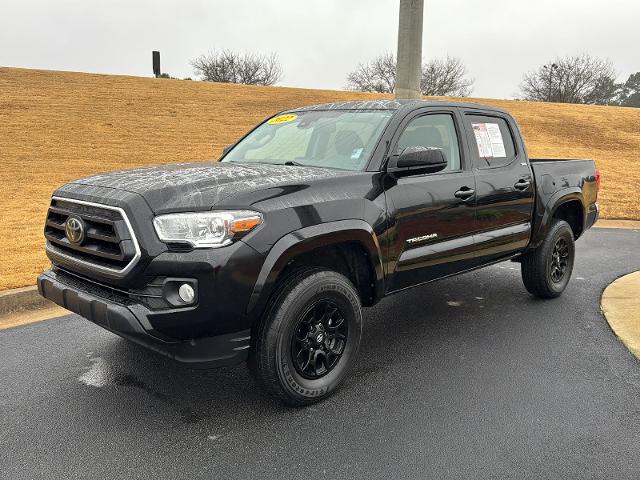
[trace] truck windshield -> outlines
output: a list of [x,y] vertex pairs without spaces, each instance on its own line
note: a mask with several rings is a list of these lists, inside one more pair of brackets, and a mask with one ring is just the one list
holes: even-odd
[[243,139],[224,157],[223,162],[253,163],[264,163],[324,167],[347,170],[362,170],[366,165],[379,139],[393,112],[384,110],[354,111],[325,110],[298,112],[279,115],[263,123]]

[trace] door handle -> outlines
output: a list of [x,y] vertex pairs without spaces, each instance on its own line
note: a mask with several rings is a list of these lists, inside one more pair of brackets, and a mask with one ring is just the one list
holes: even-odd
[[522,191],[528,189],[531,184],[532,183],[528,180],[524,179],[520,179],[514,186],[517,190],[521,190]]
[[471,189],[470,188],[465,186],[466,187],[462,187],[457,191],[455,192],[454,196],[459,199],[466,200],[470,198],[475,195],[475,190]]

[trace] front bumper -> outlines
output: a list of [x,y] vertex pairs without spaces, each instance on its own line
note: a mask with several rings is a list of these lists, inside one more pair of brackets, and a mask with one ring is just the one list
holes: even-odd
[[152,312],[142,304],[131,302],[116,295],[109,295],[99,288],[94,288],[90,282],[75,281],[70,277],[52,270],[48,270],[39,276],[37,282],[39,291],[42,296],[110,331],[166,356],[198,368],[209,368],[236,364],[246,360],[250,343],[250,329],[216,336],[196,338],[184,341],[172,341],[153,329],[148,317]]

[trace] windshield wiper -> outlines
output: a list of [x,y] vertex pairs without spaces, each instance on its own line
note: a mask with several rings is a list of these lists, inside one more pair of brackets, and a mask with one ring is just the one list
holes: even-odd
[[284,165],[289,166],[308,166],[304,164],[296,161],[290,160],[285,162],[284,161]]

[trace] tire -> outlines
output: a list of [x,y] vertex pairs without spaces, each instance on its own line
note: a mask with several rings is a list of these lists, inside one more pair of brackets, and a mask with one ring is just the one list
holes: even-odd
[[575,244],[572,229],[566,221],[556,220],[551,226],[544,241],[539,247],[523,256],[521,263],[521,270],[523,282],[528,292],[537,297],[547,299],[559,297],[568,285],[574,264],[575,250]]
[[250,369],[258,384],[265,390],[289,405],[300,406],[312,404],[332,394],[345,378],[357,354],[362,333],[362,314],[359,296],[351,282],[341,274],[332,271],[315,269],[305,269],[291,276],[280,285],[264,315],[254,329],[248,363]]

